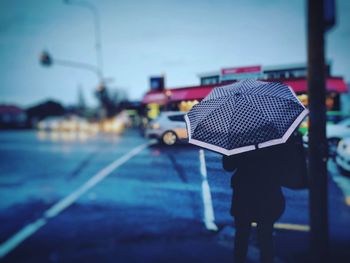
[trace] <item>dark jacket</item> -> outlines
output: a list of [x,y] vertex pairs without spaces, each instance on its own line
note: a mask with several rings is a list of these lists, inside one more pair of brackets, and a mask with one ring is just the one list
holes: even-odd
[[231,185],[233,189],[233,197],[232,201],[231,214],[236,217],[240,217],[244,219],[258,222],[262,220],[276,221],[283,213],[285,206],[285,200],[281,189],[279,177],[279,169],[276,168],[276,161],[281,153],[278,145],[231,156],[223,156],[223,166],[225,170],[230,171],[236,170],[231,179]]

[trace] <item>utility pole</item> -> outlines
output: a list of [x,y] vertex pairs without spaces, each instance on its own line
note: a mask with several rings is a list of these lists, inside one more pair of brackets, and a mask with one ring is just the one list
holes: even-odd
[[310,239],[312,262],[329,262],[329,239],[328,216],[328,173],[327,169],[328,147],[326,137],[326,108],[325,104],[326,94],[325,78],[326,74],[324,47],[325,43],[324,38],[325,27],[324,16],[324,0],[308,0],[307,9],[308,53],[308,90],[310,115],[309,132],[309,174],[310,184],[309,197],[310,219]]

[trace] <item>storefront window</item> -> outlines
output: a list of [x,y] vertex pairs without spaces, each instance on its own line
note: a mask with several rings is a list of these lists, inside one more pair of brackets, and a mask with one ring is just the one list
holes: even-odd
[[304,106],[307,106],[308,104],[308,95],[306,94],[302,94],[297,96],[300,101],[301,101]]
[[[339,110],[337,106],[337,102],[336,101],[339,95],[340,94],[332,93],[328,93],[326,97],[326,107],[327,111],[330,111]],[[304,106],[308,106],[308,95],[306,94],[301,94],[297,96],[299,100],[303,103]]]
[[192,101],[183,101],[180,103],[178,105],[179,110],[183,112],[187,112],[192,109],[192,107],[198,103],[198,100],[194,100]]
[[209,77],[202,77],[201,80],[201,85],[208,85],[215,84],[219,83],[219,76],[213,76]]
[[147,105],[147,116],[149,119],[153,119],[157,117],[159,115],[160,111],[160,105],[155,103],[151,103]]
[[185,122],[184,115],[185,114],[179,114],[181,115],[177,115],[169,116],[168,118],[173,121],[184,122]]

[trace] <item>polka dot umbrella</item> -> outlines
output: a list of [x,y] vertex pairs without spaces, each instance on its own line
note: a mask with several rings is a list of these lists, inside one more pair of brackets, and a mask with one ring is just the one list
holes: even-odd
[[278,144],[285,143],[289,137],[308,113],[308,111],[298,99],[290,87],[282,83],[258,81],[251,79],[247,79],[225,86],[215,88],[199,103],[192,108],[185,116],[189,139],[189,143],[193,144],[227,155],[231,155],[266,147]]

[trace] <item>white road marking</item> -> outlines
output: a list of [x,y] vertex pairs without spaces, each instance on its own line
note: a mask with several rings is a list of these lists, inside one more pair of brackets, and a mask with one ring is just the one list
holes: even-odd
[[26,239],[36,232],[39,229],[47,223],[47,219],[41,218],[34,222],[29,224],[23,228],[0,246],[0,258],[4,257]]
[[204,207],[204,221],[205,225],[208,230],[216,231],[219,229],[218,228],[215,223],[215,219],[210,189],[209,184],[207,178],[207,172],[204,153],[203,149],[199,149],[200,170],[202,178],[202,196]]
[[85,183],[75,191],[54,205],[45,212],[43,217],[28,225],[23,228],[10,238],[2,244],[0,246],[0,258],[2,258],[8,254],[29,237],[32,235],[42,227],[52,218],[56,216],[71,205],[81,196],[93,187],[95,186],[114,171],[116,169],[138,154],[146,148],[151,145],[155,143],[155,141],[150,141],[150,142],[140,145],[136,147],[132,150],[118,159],[113,162],[104,168],[92,177]]

